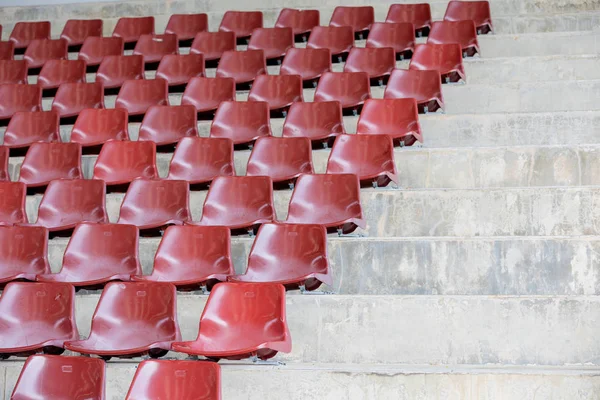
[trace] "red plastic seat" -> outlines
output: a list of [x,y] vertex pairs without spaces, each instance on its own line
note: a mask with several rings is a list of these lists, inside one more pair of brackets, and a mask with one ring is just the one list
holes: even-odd
[[193,105],[196,109],[198,114],[204,115],[208,114],[211,120],[214,113],[222,102],[227,101],[236,101],[236,90],[234,78],[210,78],[200,77],[190,79],[183,94],[181,104],[184,105]]
[[135,46],[133,53],[135,55],[142,55],[146,64],[159,63],[163,56],[170,54],[178,54],[178,47],[179,47],[177,35],[171,34],[145,34],[140,36]]
[[72,142],[80,143],[84,148],[101,145],[109,140],[129,140],[128,127],[128,115],[126,110],[122,109],[86,109],[81,111],[72,129],[70,140]]
[[364,134],[375,135],[382,134],[389,135],[393,140],[395,145],[406,146],[411,146],[417,141],[422,142],[422,138],[420,126],[418,118],[418,110],[416,100],[411,98],[403,98],[401,99],[371,99],[365,102],[363,109],[358,121],[357,128],[357,134]]
[[439,71],[435,70],[407,70],[397,69],[392,72],[384,93],[384,98],[388,99],[397,98],[415,98],[420,112],[434,112],[444,108],[441,79]]
[[309,86],[316,87],[318,81],[323,73],[332,71],[331,55],[329,49],[297,48],[291,48],[287,53],[283,60],[280,70],[280,75],[300,75],[303,81]]
[[77,287],[95,287],[114,280],[129,281],[132,275],[141,274],[141,269],[138,251],[139,232],[135,226],[122,224],[107,224],[83,223],[76,226],[64,252],[61,271],[54,274],[47,273],[38,275],[38,281],[70,283]]
[[28,150],[20,169],[19,181],[24,183],[29,187],[44,187],[51,181],[57,179],[83,179],[81,164],[82,149],[80,144],[76,143],[49,143],[37,142],[31,144]]
[[193,77],[201,77],[205,76],[205,66],[204,57],[200,54],[188,54],[186,55],[165,55],[162,59],[156,71],[156,78],[160,78],[166,80],[169,86],[185,86]]
[[54,40],[50,39],[37,39],[31,41],[24,54],[23,60],[27,61],[29,70],[42,67],[47,60],[67,60],[68,56],[68,52],[67,41],[63,39],[58,39]]
[[105,204],[105,196],[106,192],[105,183],[100,180],[76,179],[58,179],[50,182],[39,205],[36,226],[44,226],[51,232],[72,230],[78,223],[85,222],[104,223],[108,222]]
[[352,232],[358,227],[365,228],[366,224],[362,216],[362,208],[360,202],[360,185],[358,177],[353,174],[303,174],[298,177],[289,205],[287,222],[305,224],[317,224],[325,226],[327,229],[347,234]]
[[396,63],[396,57],[394,49],[390,47],[378,48],[360,48],[356,47],[351,49],[344,67],[344,72],[366,72],[371,80],[378,83],[380,85],[384,85],[387,81],[391,72],[395,69]]
[[464,20],[462,21],[438,21],[433,23],[428,38],[427,43],[434,44],[449,44],[456,43],[460,44],[463,53],[463,57],[471,57],[480,52],[477,38],[477,34],[474,22],[471,20]]
[[75,339],[79,337],[75,319],[75,288],[69,284],[51,283],[12,282],[7,284],[0,298],[0,358],[5,358],[11,355],[19,356],[33,354],[42,350],[58,354],[62,353],[66,341]]
[[286,27],[292,28],[295,38],[299,38],[303,41],[307,41],[308,35],[314,27],[319,26],[320,22],[320,15],[319,10],[313,9],[303,10],[297,9],[285,8],[280,11],[277,21],[276,20],[275,27],[281,28]]
[[251,144],[257,139],[262,136],[270,136],[271,134],[269,111],[268,103],[256,101],[243,102],[229,101],[225,101],[220,104],[212,122],[210,129],[210,137],[223,138],[228,138],[232,140],[235,145],[244,145]]
[[108,56],[104,57],[96,73],[96,82],[102,83],[105,89],[109,89],[120,88],[126,80],[145,79],[144,70],[144,64],[143,57],[139,55],[133,55],[127,56],[119,55],[117,56]]
[[443,83],[466,81],[466,77],[462,60],[462,50],[460,44],[444,44],[440,45],[432,44],[417,45],[409,66],[410,70],[438,70],[440,74]]
[[146,141],[127,141],[111,140],[104,143],[94,166],[93,173],[93,179],[101,179],[108,185],[119,185],[128,184],[136,178],[142,178],[153,179],[158,177],[156,162],[156,146],[154,142]]
[[180,42],[187,42],[193,40],[198,33],[208,31],[208,15],[204,13],[200,13],[196,14],[174,14],[170,17],[165,30],[165,34],[176,34]]
[[370,90],[370,83],[368,74],[364,72],[341,72],[337,73],[331,72],[326,72],[321,76],[314,95],[314,102],[327,101],[340,101],[343,111],[349,111],[357,116],[364,102],[371,97]]
[[233,276],[228,280],[236,282],[276,283],[284,285],[288,289],[298,289],[315,290],[322,284],[332,285],[332,281],[327,256],[326,228],[321,225],[302,224],[269,223],[261,226],[249,254],[247,270],[245,274]]
[[87,37],[101,37],[103,33],[103,23],[102,19],[81,20],[73,19],[69,19],[65,24],[60,37],[61,38],[66,40],[69,47],[82,45]]
[[126,400],[155,399],[202,400],[221,400],[221,381],[220,368],[217,363],[180,360],[145,360],[140,363],[127,394]]
[[444,18],[445,21],[450,21],[473,20],[476,26],[477,32],[479,34],[487,34],[493,32],[493,28],[489,3],[488,1],[449,1]]
[[374,10],[373,6],[337,6],[333,12],[329,25],[338,27],[345,26],[350,26],[353,30],[357,39],[361,40],[366,38],[370,29],[371,24],[375,23]]
[[113,356],[130,357],[148,354],[152,357],[160,357],[166,354],[171,348],[171,343],[182,339],[177,320],[177,299],[175,286],[167,283],[149,282],[111,282],[106,285],[102,293],[92,319],[90,335],[88,339],[65,342],[66,349],[84,354],[94,354],[109,358]]
[[189,206],[189,186],[186,181],[178,180],[167,180],[135,179],[129,186],[121,207],[118,223],[132,224],[143,230],[160,229],[167,225],[180,225],[191,222],[191,214]]
[[352,28],[348,26],[342,26],[338,27],[334,26],[314,26],[307,43],[307,48],[320,49],[329,49],[333,61],[342,62],[346,57],[351,48],[354,46],[354,34]]
[[14,45],[14,49],[24,49],[28,47],[31,41],[41,39],[50,39],[51,31],[51,26],[50,21],[37,21],[35,22],[17,22],[14,27],[10,35],[9,39]]
[[226,11],[219,26],[219,31],[233,32],[235,34],[237,42],[244,42],[251,36],[254,29],[261,28],[263,27],[263,13],[260,11]]
[[98,82],[92,83],[66,83],[61,85],[58,89],[52,103],[52,110],[58,111],[60,118],[75,117],[83,110],[89,108],[95,108],[100,109],[104,108],[104,91],[102,83]]
[[48,231],[42,227],[20,226],[0,226],[0,285],[15,280],[35,280],[36,275],[41,274],[50,273],[50,266],[47,255],[48,239]]
[[133,277],[134,280],[145,281],[168,282],[184,289],[204,287],[210,289],[217,283],[221,281],[226,281],[228,277],[234,274],[234,270],[231,253],[231,240],[229,228],[221,226],[203,226],[184,225],[180,226],[171,226],[166,229],[154,258],[154,268],[151,275]]
[[196,35],[190,49],[190,54],[203,54],[205,62],[213,62],[219,60],[224,52],[236,50],[236,40],[234,32],[227,32],[222,31],[218,32],[201,32]]
[[145,115],[140,128],[138,141],[152,141],[158,146],[177,143],[182,137],[198,136],[196,109],[190,105],[183,105],[179,106],[153,106],[149,108]]
[[25,208],[26,190],[26,185],[20,182],[0,181],[0,225],[10,225],[24,223],[28,222]]
[[415,33],[418,37],[427,36],[429,33],[431,27],[432,19],[430,7],[429,3],[421,3],[417,4],[391,4],[386,19],[385,23],[409,23],[413,24]]
[[51,111],[37,111],[33,112],[16,112],[9,123],[4,135],[4,146],[11,148],[18,148],[27,147],[36,142],[60,142],[60,130],[58,113]]
[[202,218],[198,224],[203,225],[217,225],[226,226],[235,232],[254,232],[257,226],[261,224],[274,221],[276,217],[273,200],[273,184],[271,178],[264,176],[220,176],[214,178],[208,192],[203,208]]
[[257,139],[248,160],[246,176],[269,176],[274,183],[293,183],[298,176],[303,173],[314,173],[312,162],[312,151],[310,139],[304,137],[286,138],[274,137],[270,136]]
[[342,135],[337,138],[332,149],[328,160],[327,169],[327,174],[344,173],[354,174],[357,175],[363,186],[385,187],[391,182],[398,183],[397,175],[394,157],[394,147],[392,137],[382,134],[380,135]]
[[201,184],[210,183],[216,176],[235,176],[234,159],[233,155],[234,153],[233,143],[230,139],[221,138],[187,137],[181,139],[176,148],[172,159],[170,163],[168,179],[183,180],[187,181],[191,184]]
[[10,41],[5,41],[7,42],[0,41],[0,60],[13,60],[14,58],[14,43]]
[[407,58],[411,58],[414,51],[415,39],[414,25],[410,23],[374,23],[371,28],[366,44],[366,48],[378,48],[389,47],[393,48],[396,55],[396,59],[401,60]]
[[10,119],[16,112],[25,112],[42,111],[42,91],[41,87],[37,85],[19,84],[0,84],[0,121]]
[[113,31],[112,36],[120,37],[123,38],[125,44],[136,43],[141,35],[148,34],[153,35],[155,32],[154,27],[155,21],[153,16],[149,16],[145,17],[123,17],[119,19]]
[[127,110],[130,116],[134,115],[142,115],[146,113],[147,109],[154,105],[169,105],[168,92],[168,87],[167,82],[163,79],[154,79],[152,80],[139,79],[135,80],[126,80],[123,84],[116,99],[115,108],[123,108]]
[[105,56],[118,56],[123,55],[124,49],[124,42],[122,38],[118,37],[87,37],[78,53],[78,59],[85,61],[88,66],[95,66],[100,65]]
[[283,125],[283,137],[306,137],[314,142],[328,144],[337,136],[345,133],[341,104],[337,101],[326,102],[319,102],[293,103]]
[[281,114],[286,115],[289,108],[294,102],[303,102],[303,85],[302,78],[298,75],[259,75],[256,78],[249,93],[248,101],[262,101],[267,102],[273,116]]
[[0,146],[0,181],[9,181],[10,179],[8,167],[9,163],[9,148],[6,146]]
[[280,64],[287,51],[294,46],[294,35],[291,28],[256,28],[253,32],[248,44],[248,50],[263,50],[266,59],[272,61],[276,61]]
[[0,84],[28,84],[28,72],[27,61],[23,60],[0,60]]
[[39,74],[37,83],[44,89],[57,89],[61,84],[68,83],[86,83],[86,63],[82,60],[48,60],[42,68]]
[[28,358],[20,374],[19,378],[10,399],[17,400],[48,399],[95,400],[105,400],[105,364],[102,360],[85,357],[67,357],[52,355],[35,355]]
[[229,77],[234,79],[237,86],[251,84],[258,75],[267,74],[266,62],[263,50],[248,50],[246,51],[227,51],[223,53],[216,71],[216,77]]
[[173,343],[172,348],[176,351],[187,354],[200,355],[214,359],[232,359],[237,360],[255,356],[261,359],[268,359],[273,357],[279,352],[291,352],[291,338],[286,320],[285,288],[280,284],[232,283],[218,283],[212,290],[200,319],[200,326],[197,340]]

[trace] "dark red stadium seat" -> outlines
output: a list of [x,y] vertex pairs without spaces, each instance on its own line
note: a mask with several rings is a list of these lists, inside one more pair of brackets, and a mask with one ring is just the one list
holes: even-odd
[[54,274],[47,273],[38,275],[38,281],[70,283],[77,287],[95,287],[114,280],[129,281],[132,275],[136,275],[142,272],[138,252],[138,242],[139,232],[135,226],[122,224],[108,224],[82,223],[76,226],[64,252],[61,271]]
[[312,31],[308,40],[307,48],[320,49],[328,49],[331,54],[332,60],[336,62],[342,62],[346,57],[351,48],[354,46],[354,34],[352,28],[348,26],[342,26],[338,27],[334,26],[315,26]]
[[155,399],[202,400],[221,400],[221,381],[220,368],[217,363],[183,360],[145,360],[140,363],[127,394],[126,400]]
[[344,67],[344,72],[366,72],[371,81],[382,86],[386,83],[391,72],[395,69],[396,63],[396,57],[394,49],[390,47],[378,48],[361,48],[355,47],[351,49]]
[[123,55],[124,49],[124,42],[122,38],[118,37],[87,37],[78,53],[78,59],[84,60],[88,66],[96,66],[100,64],[106,56],[116,56]]
[[81,164],[82,149],[80,144],[76,143],[49,143],[37,142],[31,144],[28,150],[20,169],[19,181],[24,183],[29,187],[44,187],[51,181],[57,179],[83,179]]
[[154,268],[151,275],[133,277],[133,280],[146,281],[169,282],[183,289],[196,289],[202,287],[209,289],[220,281],[226,281],[228,277],[234,274],[231,252],[231,240],[229,228],[221,226],[205,226],[184,225],[180,226],[171,226],[166,229],[155,256],[153,264]]
[[284,285],[288,289],[316,290],[322,283],[331,285],[332,281],[327,256],[326,228],[317,224],[299,224],[269,223],[261,226],[249,254],[247,270],[245,274],[233,276],[228,280],[236,282],[275,283]]
[[189,54],[185,55],[165,55],[162,59],[156,71],[156,78],[167,80],[169,87],[178,86],[185,86],[193,77],[203,77],[205,74],[205,66],[204,57],[200,54]]
[[86,63],[82,60],[48,60],[44,65],[39,73],[37,82],[44,90],[49,89],[57,89],[61,84],[68,83],[86,83]]
[[357,128],[357,134],[368,134],[373,135],[382,134],[389,135],[393,140],[395,145],[406,146],[411,146],[417,141],[422,142],[422,138],[420,126],[418,118],[418,109],[415,99],[409,98],[403,98],[401,99],[371,99],[365,102],[363,109],[358,121]]
[[137,42],[141,35],[148,34],[153,35],[155,32],[154,27],[155,21],[153,16],[147,16],[145,17],[121,17],[114,28],[112,36],[123,38],[125,44],[131,44]]
[[429,3],[421,3],[417,4],[391,4],[386,19],[385,23],[413,23],[416,36],[420,37],[428,35],[431,27],[432,19],[430,7]]
[[326,72],[321,77],[315,91],[314,98],[314,102],[327,101],[339,101],[344,111],[351,113],[355,115],[359,114],[364,102],[371,97],[370,92],[370,83],[368,74],[364,72]]
[[209,78],[199,77],[197,78],[192,78],[187,85],[182,97],[182,105],[192,105],[196,108],[197,112],[200,116],[208,115],[212,119],[216,110],[223,101],[236,101],[236,90],[234,78]]
[[4,42],[0,40],[0,60],[13,60],[14,58],[14,43],[9,41]]
[[357,175],[363,186],[367,186],[382,187],[386,186],[391,182],[398,183],[394,155],[394,147],[392,138],[384,134],[379,135],[342,135],[337,138],[331,151],[328,161],[326,173],[330,174],[341,173],[348,173]]
[[122,109],[86,109],[81,111],[72,129],[70,140],[72,142],[80,143],[85,148],[99,146],[109,140],[129,140],[128,127],[128,115],[126,110]]
[[132,224],[143,230],[160,229],[168,225],[180,225],[191,222],[191,214],[189,206],[189,186],[187,182],[180,180],[136,179],[130,184],[120,209],[119,223]]
[[84,354],[93,354],[108,358],[113,356],[126,357],[138,356],[148,354],[152,357],[160,357],[164,355],[170,350],[172,342],[182,340],[177,320],[176,293],[176,287],[168,283],[148,282],[111,282],[106,285],[101,295],[92,319],[91,330],[88,339],[65,342],[66,349]]
[[225,51],[232,51],[236,50],[236,40],[234,32],[203,32],[197,34],[191,46],[190,51],[191,54],[202,54],[206,63],[218,61]]
[[420,112],[434,112],[444,108],[441,79],[439,71],[435,70],[407,70],[397,69],[392,72],[384,93],[384,98],[415,98]]
[[48,231],[42,227],[20,226],[0,226],[0,285],[15,280],[28,280],[35,281],[35,275],[50,273],[50,266],[47,255],[48,237]]
[[111,89],[120,88],[126,80],[145,79],[144,70],[144,63],[142,55],[133,55],[127,56],[119,55],[117,56],[108,56],[104,57],[96,73],[96,82],[102,83],[105,89]]
[[9,148],[6,146],[0,146],[0,181],[9,181],[10,179],[8,167],[9,163]]
[[50,182],[39,205],[36,226],[44,226],[51,232],[72,230],[78,224],[82,222],[107,223],[108,219],[105,206],[105,196],[106,190],[104,181],[99,180],[77,179],[58,179]]
[[390,47],[394,49],[397,60],[403,60],[406,58],[411,58],[414,50],[415,42],[415,35],[413,23],[374,23],[371,28],[366,44],[366,48],[377,48]]
[[287,53],[283,60],[280,70],[280,75],[300,75],[304,83],[304,86],[312,87],[316,87],[318,81],[323,73],[332,71],[331,55],[329,49],[295,48],[291,48]]
[[295,39],[306,42],[310,33],[314,27],[319,26],[320,22],[320,15],[319,10],[311,9],[302,10],[298,9],[285,8],[280,11],[277,21],[274,26],[279,28],[286,27],[292,28]]
[[111,140],[104,143],[94,166],[93,175],[93,179],[101,179],[109,186],[128,184],[136,178],[142,178],[153,179],[158,177],[156,162],[156,146],[154,142],[146,141],[129,141]]
[[303,173],[314,173],[312,163],[312,151],[310,139],[305,137],[282,138],[269,136],[257,139],[248,160],[246,176],[269,176],[272,180],[274,184],[283,183],[287,186],[289,183],[293,188],[293,183],[298,176]]
[[66,40],[69,47],[81,46],[87,37],[101,37],[103,34],[103,23],[102,19],[79,20],[75,19],[70,19],[65,24],[60,37],[61,38]]
[[333,139],[337,136],[345,133],[341,104],[337,101],[325,102],[308,102],[304,103],[300,102],[292,104],[283,126],[283,137],[308,137],[312,142],[322,143],[327,145],[333,143]]
[[34,69],[42,67],[47,60],[67,60],[68,54],[67,41],[63,39],[58,39],[54,40],[50,39],[36,39],[31,41],[24,54],[23,59],[27,61],[28,69]]
[[287,222],[306,224],[319,224],[325,226],[330,231],[347,234],[352,232],[358,227],[365,228],[366,224],[362,216],[362,208],[360,202],[360,185],[358,177],[353,174],[303,174],[298,177],[289,205]]
[[449,1],[444,18],[445,21],[450,21],[473,20],[476,26],[477,32],[479,34],[485,34],[493,32],[493,28],[489,3],[488,1]]
[[85,357],[66,357],[54,355],[35,355],[28,358],[21,372],[11,398],[15,400],[48,399],[97,400],[105,399],[105,364],[102,360]]
[[204,13],[200,13],[196,14],[174,14],[170,17],[165,30],[165,34],[173,34],[177,35],[179,41],[184,43],[192,41],[198,33],[208,31],[208,15]]
[[16,112],[25,112],[42,111],[42,106],[41,102],[42,98],[42,91],[41,87],[37,85],[19,84],[0,84],[0,121],[10,119]]
[[337,6],[334,10],[329,25],[332,26],[339,27],[346,26],[350,26],[355,34],[356,39],[362,40],[366,38],[370,29],[371,24],[375,23],[374,10],[373,6]]
[[58,113],[51,111],[36,111],[34,112],[17,112],[10,121],[4,135],[4,146],[11,148],[18,148],[27,147],[35,142],[60,142],[60,130]]
[[9,41],[13,43],[15,49],[26,49],[32,40],[45,39],[50,39],[51,31],[51,25],[49,21],[36,21],[34,22],[17,22],[14,27],[10,35]]
[[181,139],[176,148],[170,164],[168,179],[183,180],[187,181],[191,184],[201,184],[210,183],[216,176],[235,176],[234,160],[233,156],[234,152],[233,143],[230,139],[221,138],[187,137]]
[[263,50],[265,58],[272,63],[280,64],[287,51],[294,46],[294,36],[291,28],[256,28],[253,32],[248,44],[248,50]]
[[215,225],[226,226],[236,233],[254,232],[260,224],[274,221],[276,217],[273,200],[273,184],[270,178],[265,176],[218,176],[212,181],[203,207],[203,213],[199,225]]
[[198,336],[194,341],[173,343],[172,348],[176,351],[187,354],[200,355],[218,360],[222,358],[238,360],[250,357],[256,357],[264,360],[274,357],[279,351],[287,353],[291,351],[291,338],[286,319],[285,288],[278,284],[232,283],[218,283],[212,290],[200,319],[200,326]]
[[142,55],[147,66],[149,64],[159,63],[163,56],[170,54],[178,54],[178,39],[176,35],[172,34],[144,34],[139,37],[133,52],[134,55]]
[[33,354],[42,350],[55,354],[62,353],[65,341],[79,339],[75,318],[75,291],[72,285],[59,283],[12,282],[7,284],[0,298],[0,359],[13,355],[19,356]]
[[229,77],[234,79],[239,89],[252,84],[256,76],[263,74],[267,74],[266,62],[263,50],[249,50],[245,51],[227,51],[223,53],[216,71],[216,77]]
[[410,70],[438,70],[440,74],[443,83],[458,82],[462,80],[466,82],[466,77],[462,60],[462,50],[460,44],[444,44],[442,45],[430,44],[417,45],[409,66]]
[[248,40],[255,28],[263,28],[263,13],[260,11],[226,11],[219,26],[219,31],[234,32],[234,33],[239,44],[246,44],[247,38]]
[[210,129],[210,137],[223,138],[228,138],[232,140],[235,145],[246,145],[251,144],[258,138],[262,136],[270,136],[271,134],[268,103],[255,101],[247,102],[225,101],[220,104],[212,122]]
[[123,108],[127,110],[130,116],[141,115],[145,114],[148,108],[154,105],[169,105],[168,92],[168,87],[167,82],[163,79],[154,79],[150,80],[140,79],[135,80],[126,80],[123,84],[116,99],[115,108]]
[[289,108],[294,102],[303,102],[303,85],[302,78],[298,75],[259,75],[256,78],[249,93],[248,101],[263,101],[268,103],[272,116],[286,115]]
[[26,185],[20,182],[0,181],[0,225],[10,225],[24,223],[28,222],[25,208],[26,190]]
[[463,57],[471,57],[479,53],[479,47],[477,38],[477,34],[474,22],[471,20],[465,20],[461,21],[438,21],[433,23],[428,38],[427,43],[432,44],[451,44],[456,43],[460,44],[463,53]]
[[60,118],[75,117],[83,110],[89,108],[96,108],[100,109],[104,108],[104,91],[102,83],[98,82],[92,83],[66,83],[61,85],[58,89],[52,103],[52,110],[58,111]]
[[158,146],[176,144],[182,137],[198,136],[196,109],[190,105],[183,105],[179,106],[153,106],[149,108],[145,115],[140,128],[138,141],[152,141]]
[[23,60],[0,60],[0,84],[28,84],[28,72],[27,61]]

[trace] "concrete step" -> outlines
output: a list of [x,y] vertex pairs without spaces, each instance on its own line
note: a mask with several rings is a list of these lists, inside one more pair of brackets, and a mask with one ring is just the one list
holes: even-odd
[[[534,188],[503,188],[499,189],[445,190],[439,189],[419,190],[371,189],[360,190],[363,214],[368,226],[363,233],[371,237],[472,236],[513,236],[600,235],[600,209],[596,206],[600,200],[600,187],[572,187],[564,188],[538,187]],[[282,221],[286,219],[291,190],[275,191],[274,199],[277,218]],[[206,191],[193,191],[190,196],[190,206],[194,222],[200,220]],[[120,207],[124,194],[114,193],[106,196],[107,211],[111,221],[117,221]],[[30,221],[36,220],[38,206],[42,195],[27,196],[27,213]]]
[[[409,238],[328,238],[328,256],[334,283],[330,286],[321,289],[339,294],[392,295],[600,295],[600,236],[568,237],[510,237],[445,238],[441,237]],[[234,237],[232,241],[232,259],[237,273],[244,273],[253,239]],[[144,274],[148,275],[152,272],[154,255],[160,242],[160,238],[140,238],[139,253]],[[58,272],[62,264],[62,257],[69,239],[57,238],[49,241],[49,258],[53,272]]]

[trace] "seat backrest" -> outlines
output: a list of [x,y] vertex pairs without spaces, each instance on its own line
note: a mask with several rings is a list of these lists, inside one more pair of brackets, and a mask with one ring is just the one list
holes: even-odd
[[294,179],[302,173],[314,173],[312,163],[312,151],[310,139],[305,137],[295,137],[283,138],[269,136],[271,137],[260,137],[255,143],[249,158],[246,172],[247,176],[270,176],[274,183],[281,182],[290,181]]
[[69,19],[65,24],[60,37],[61,38],[66,40],[69,46],[75,46],[83,44],[87,37],[101,37],[103,34],[103,23],[102,19]]
[[170,34],[176,34],[180,41],[194,39],[197,33],[208,31],[208,15],[205,13],[199,13],[195,14],[172,14],[165,29],[165,33]]
[[0,60],[13,60],[14,58],[14,43],[10,41],[0,41]]
[[4,145],[11,148],[26,147],[35,142],[60,142],[60,130],[58,113],[54,111],[36,111],[32,112],[16,112],[9,123],[4,135]]
[[124,38],[123,39],[125,43],[129,43],[136,42],[142,34],[155,34],[154,28],[155,22],[154,17],[150,16],[144,17],[120,17],[113,31],[113,36]]
[[0,181],[0,225],[10,225],[24,223],[28,223],[25,209],[26,189],[26,185],[20,182]]
[[325,101],[321,102],[299,102],[292,104],[284,123],[283,130],[283,137],[307,137],[313,140],[321,140],[329,137],[333,137],[345,133],[341,104],[339,101]]
[[394,138],[404,136],[409,132],[420,131],[418,116],[418,112],[415,99],[409,98],[403,99],[371,99],[366,102],[364,106],[357,125],[357,134],[385,134]]
[[57,179],[83,179],[81,165],[82,149],[80,144],[76,143],[53,143],[35,142],[30,145],[20,169],[19,181],[25,183],[28,187],[45,186],[52,180]]
[[407,22],[403,22],[399,23],[373,23],[366,43],[366,48],[375,48],[390,47],[394,49],[395,53],[400,54],[401,58],[408,57],[414,51],[415,41],[415,33],[414,24]]
[[217,32],[201,32],[196,35],[190,49],[190,53],[195,54],[203,54],[205,61],[210,61],[219,60],[224,52],[236,50],[236,41],[235,32],[219,31]]
[[260,75],[256,77],[248,96],[248,101],[264,101],[268,103],[271,110],[275,110],[289,107],[292,103],[303,101],[303,85],[301,76],[297,75]]
[[351,26],[315,26],[312,30],[307,43],[307,48],[325,48],[330,50],[332,56],[334,56],[348,52],[354,45],[354,34]]
[[276,59],[284,56],[288,50],[294,46],[294,36],[292,28],[282,27],[276,27],[274,28],[258,28],[254,30],[248,44],[248,50],[263,50],[264,54],[267,59]]
[[337,6],[334,10],[329,25],[332,26],[351,26],[354,32],[361,32],[368,31],[371,24],[375,21],[374,12],[374,8],[371,6]]
[[23,59],[27,61],[29,69],[41,67],[46,61],[55,59],[58,60],[66,60],[68,57],[68,50],[67,41],[63,39],[35,39],[30,42],[24,54]]
[[384,98],[414,98],[419,103],[429,101],[436,98],[442,100],[442,87],[440,73],[436,70],[407,70],[397,69],[392,72],[384,93]]
[[450,21],[473,20],[477,28],[478,33],[485,34],[493,31],[491,16],[490,6],[488,1],[471,1],[467,2],[463,1],[449,1],[443,20]]
[[175,143],[184,137],[198,136],[197,123],[197,113],[195,108],[191,105],[183,105],[179,106],[153,106],[149,108],[145,115],[140,128],[138,141],[150,141],[154,142],[158,145],[170,144]]
[[231,176],[235,175],[234,161],[234,149],[232,140],[227,138],[184,137],[180,140],[176,148],[172,159],[170,163],[168,179],[184,180],[192,184],[198,184],[209,183],[217,176]]
[[144,61],[142,55],[130,55],[128,56],[118,55],[116,56],[105,56],[99,66],[96,75],[96,81],[102,83],[105,89],[120,88],[126,80],[145,79],[144,70]]
[[37,85],[21,84],[0,84],[0,120],[9,119],[16,113],[21,111],[25,112],[42,111],[42,106],[41,102],[42,98],[42,91],[41,87]]
[[171,54],[179,54],[178,47],[179,47],[177,35],[173,34],[142,34],[139,38],[133,51],[133,55],[143,55],[145,63],[158,62],[164,55]]
[[33,280],[35,279],[35,275],[41,274],[50,273],[50,265],[48,259],[48,233],[47,229],[43,227],[25,226],[0,226],[0,282],[4,282],[13,278],[20,279],[24,277]]
[[332,70],[331,52],[327,48],[290,48],[286,54],[282,62],[280,69],[280,75],[300,75],[304,81],[309,80],[317,80],[324,72],[328,72]]
[[462,61],[462,51],[461,46],[457,43],[452,44],[420,44],[415,46],[415,51],[409,65],[409,69],[426,70],[438,70],[442,76],[458,70],[464,77],[464,69]]
[[166,80],[170,86],[183,85],[187,84],[189,80],[195,77],[203,77],[205,74],[205,62],[202,54],[187,54],[183,55],[167,55],[163,56],[157,69],[156,73],[156,77]]
[[9,39],[14,45],[14,49],[20,49],[27,48],[32,40],[41,39],[50,39],[51,31],[51,26],[50,21],[36,21],[34,22],[17,22],[14,27],[10,35]]
[[274,27],[288,27],[293,29],[294,36],[311,31],[315,26],[319,26],[320,22],[320,15],[319,10],[313,9],[301,10],[299,9],[283,8],[280,12]]
[[226,11],[219,26],[219,31],[229,31],[234,32],[237,38],[245,38],[251,36],[254,29],[263,27],[263,13],[260,11]]
[[111,140],[104,143],[94,166],[93,175],[93,179],[100,179],[106,182],[107,185],[118,185],[128,183],[137,178],[143,178],[152,179],[158,177],[156,162],[156,146],[154,142],[148,141],[127,141]]
[[100,109],[104,108],[104,89],[102,83],[97,82],[91,83],[63,83],[58,89],[52,103],[52,110],[58,111],[60,118],[77,116],[83,110],[89,108],[96,108]]
[[112,139],[117,140],[129,140],[128,129],[128,115],[126,109],[85,109],[80,112],[72,130],[70,141],[79,143],[83,146],[94,146],[102,144],[107,141]]
[[23,60],[4,60],[0,59],[0,84],[27,84],[28,80],[27,76],[28,74],[27,61]]
[[234,144],[244,144],[253,143],[258,137],[271,135],[269,111],[268,103],[256,101],[243,102],[231,101],[225,101],[220,103],[211,125],[210,132],[210,137],[227,138],[233,140]]
[[385,22],[388,23],[413,23],[415,31],[425,28],[430,28],[432,19],[430,7],[429,3],[420,3],[418,4],[394,4],[390,5]]
[[64,83],[86,83],[86,63],[82,60],[47,60],[43,66],[39,74],[37,83],[44,89],[57,88]]
[[125,108],[128,112],[130,116],[135,115],[144,114],[148,108],[154,105],[169,105],[168,92],[168,83],[163,79],[138,79],[134,80],[126,80],[123,84],[116,99],[115,108]]
[[388,76],[396,67],[396,59],[394,49],[390,47],[376,48],[363,48],[354,47],[350,51],[344,67],[344,72],[366,72],[370,78],[380,78],[384,76]]
[[448,44],[457,43],[461,46],[463,53],[469,56],[479,52],[479,47],[475,23],[471,20],[464,20],[460,21],[437,21],[432,24],[427,43],[436,44]]
[[316,88],[313,101],[317,102],[324,101],[339,101],[343,109],[358,106],[371,97],[370,90],[370,83],[368,74],[364,72],[327,72],[322,75]]
[[104,57],[112,55],[116,56],[123,55],[124,49],[124,42],[122,38],[118,37],[87,37],[84,41],[82,46],[78,54],[78,59],[84,60],[88,66],[99,65],[102,61]]
[[236,83],[248,83],[253,81],[256,76],[267,73],[266,62],[265,56],[263,50],[248,50],[244,51],[225,51],[222,55],[217,68],[216,73],[216,77],[230,77],[234,79]]
[[8,170],[9,162],[9,148],[6,146],[0,146],[0,181],[8,181],[10,180],[9,169]]
[[212,78],[198,77],[190,79],[182,96],[182,105],[193,105],[199,114],[216,110],[223,101],[236,101],[236,90],[234,78]]

